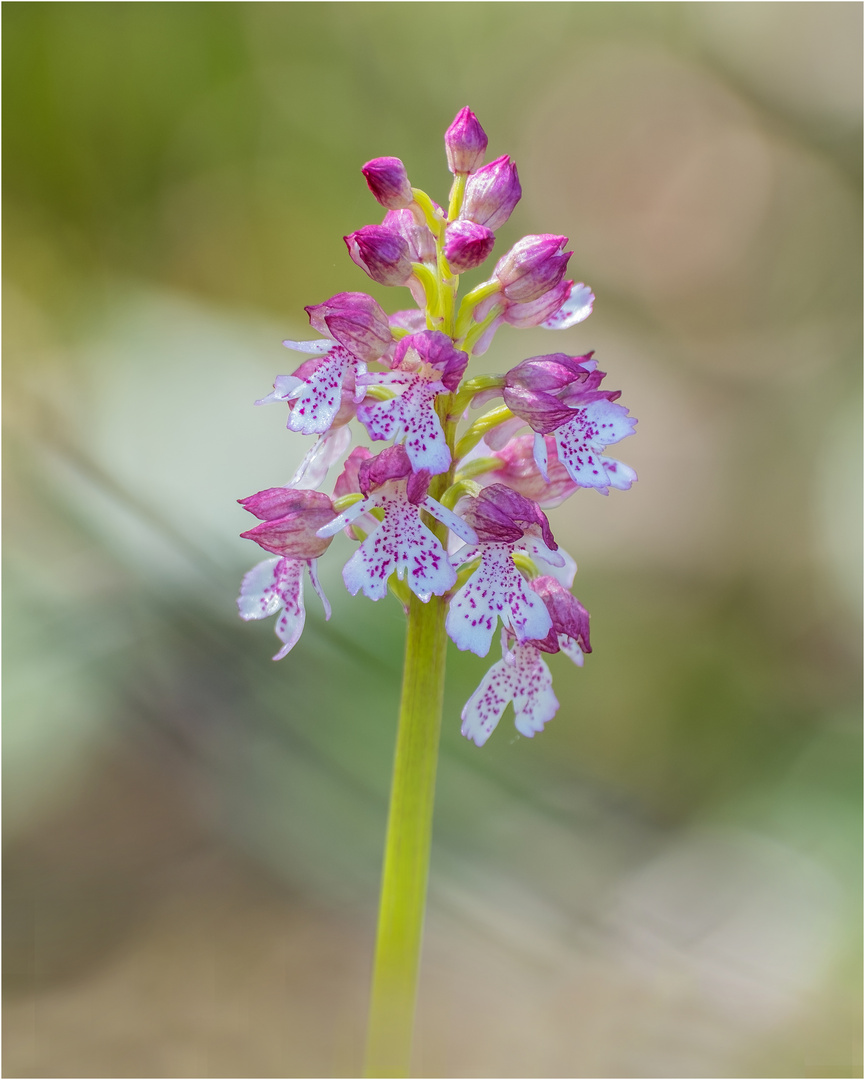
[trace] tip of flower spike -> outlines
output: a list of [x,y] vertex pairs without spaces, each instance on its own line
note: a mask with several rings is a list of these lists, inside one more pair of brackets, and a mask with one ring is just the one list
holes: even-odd
[[482,165],[488,143],[488,139],[474,112],[469,107],[463,107],[458,113],[445,134],[445,145],[449,171],[455,174],[471,174]]

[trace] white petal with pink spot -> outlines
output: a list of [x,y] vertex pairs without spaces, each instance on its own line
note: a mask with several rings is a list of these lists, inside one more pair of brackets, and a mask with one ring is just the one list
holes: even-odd
[[433,595],[442,595],[456,582],[456,574],[437,538],[420,521],[419,508],[407,499],[405,481],[387,483],[369,499],[360,504],[366,510],[373,506],[383,507],[384,520],[363,542],[344,567],[343,578],[349,592],[355,596],[361,589],[369,599],[378,600],[386,596],[388,579],[394,571],[424,603]]
[[[460,650],[473,652],[480,656],[487,655],[498,620],[513,631],[519,642],[546,637],[552,626],[551,618],[542,600],[531,590],[510,556],[514,545],[502,543],[489,543],[482,546],[480,565],[451,602],[446,622],[447,632]],[[471,555],[471,549],[462,549],[453,559],[464,563]]]
[[358,419],[363,423],[371,437],[376,440],[403,440],[413,471],[428,470],[432,476],[446,472],[450,465],[451,457],[440,421],[435,411],[435,397],[447,389],[440,380],[429,380],[419,373],[397,371],[366,377],[366,381],[394,388],[402,387],[402,393],[387,400],[367,403],[358,409]]
[[606,494],[610,486],[627,489],[636,478],[636,474],[630,468],[602,455],[603,448],[632,434],[636,423],[635,418],[629,416],[627,409],[612,402],[601,400],[575,409],[575,417],[554,431],[559,459],[574,482],[583,487],[594,487]]
[[560,705],[552,690],[552,676],[538,649],[531,645],[515,645],[513,652],[504,651],[503,658],[491,667],[463,709],[461,733],[480,747],[485,743],[497,725],[509,702],[513,703],[516,729],[524,736],[533,737],[557,712]]

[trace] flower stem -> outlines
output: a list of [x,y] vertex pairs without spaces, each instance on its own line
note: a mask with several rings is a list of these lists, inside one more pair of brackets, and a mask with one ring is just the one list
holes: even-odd
[[370,1008],[365,1073],[367,1077],[408,1077],[428,876],[436,770],[443,698],[446,651],[446,601],[434,595],[426,605],[412,595],[409,609],[403,684],[389,813]]

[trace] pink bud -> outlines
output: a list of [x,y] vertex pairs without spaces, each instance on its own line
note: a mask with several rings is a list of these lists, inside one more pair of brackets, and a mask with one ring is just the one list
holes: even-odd
[[448,225],[444,248],[445,256],[452,270],[458,274],[479,266],[490,255],[495,243],[495,237],[491,229],[468,220],[457,220]]
[[510,301],[525,302],[535,300],[558,285],[563,278],[571,252],[563,252],[568,238],[547,234],[525,236],[500,260],[493,274],[501,282],[503,295]]
[[405,167],[400,159],[393,157],[381,157],[367,162],[362,168],[362,172],[373,195],[381,205],[390,210],[397,210],[409,207],[415,201]]
[[316,536],[317,530],[330,523],[336,515],[330,498],[322,492],[287,488],[272,488],[238,501],[243,507],[263,521],[240,536],[253,540],[266,550],[280,556],[301,559],[313,559],[322,555],[331,542],[331,538],[322,539]]
[[460,217],[495,230],[505,224],[521,196],[521,188],[515,163],[506,154],[480,168],[468,178]]
[[418,222],[412,209],[389,210],[381,224],[399,233],[408,245],[409,256],[413,262],[435,262],[436,256],[435,238],[427,225],[423,222]]
[[445,146],[449,170],[455,174],[469,174],[475,171],[482,163],[488,143],[488,139],[475,114],[468,107],[464,107],[458,113],[445,134]]
[[344,238],[352,260],[366,272],[372,279],[383,285],[405,285],[411,276],[412,268],[407,242],[395,230],[382,225],[368,225]]

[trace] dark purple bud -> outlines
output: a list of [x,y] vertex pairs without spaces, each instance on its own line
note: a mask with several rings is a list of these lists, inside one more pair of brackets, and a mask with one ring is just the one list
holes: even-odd
[[400,159],[393,157],[381,157],[368,162],[361,168],[370,190],[379,203],[389,210],[397,210],[409,207],[415,201],[405,167]]
[[368,225],[344,238],[352,260],[366,272],[374,280],[383,285],[405,285],[411,276],[412,266],[407,243],[399,233],[385,226]]
[[470,108],[464,107],[458,113],[445,134],[445,146],[449,170],[455,174],[468,174],[473,172],[482,164],[487,146],[488,139],[476,116]]
[[341,293],[318,305],[310,305],[305,308],[312,326],[320,333],[333,337],[355,355],[367,362],[378,361],[393,343],[388,316],[377,302],[367,294],[358,292]]
[[415,262],[435,262],[436,258],[435,238],[424,220],[418,221],[413,210],[409,209],[388,211],[383,220],[383,226],[393,229],[407,242],[410,259]]
[[427,330],[404,337],[398,342],[393,356],[392,367],[407,370],[416,370],[419,364],[424,363],[436,368],[443,383],[452,392],[456,391],[464,373],[468,362],[468,355],[463,351],[455,348],[451,338],[441,332]]
[[332,538],[322,539],[316,536],[317,530],[330,523],[336,515],[330,498],[322,492],[287,488],[272,488],[238,501],[243,507],[263,521],[240,536],[253,540],[266,550],[280,556],[303,559],[317,558],[328,548]]
[[563,278],[571,252],[563,252],[567,237],[548,234],[525,236],[500,260],[493,274],[501,282],[503,295],[509,300],[523,302],[535,300],[558,285]]
[[474,528],[481,542],[491,542],[514,543],[522,538],[527,531],[539,529],[545,544],[552,550],[557,550],[557,545],[550,530],[548,520],[537,504],[504,485],[497,483],[484,488],[478,496],[468,501],[468,507],[460,514],[466,522]]
[[508,155],[504,155],[474,172],[467,181],[465,194],[460,217],[484,226],[495,231],[506,223],[522,194],[516,166]]
[[489,227],[464,220],[457,220],[448,225],[444,248],[445,256],[451,269],[458,274],[472,269],[483,263],[492,251],[495,243],[495,235]]
[[552,619],[552,628],[546,639],[532,641],[534,645],[542,651],[551,653],[560,651],[558,636],[563,635],[576,642],[583,653],[591,653],[589,630],[589,613],[575,597],[554,578],[550,576],[543,576],[531,581],[531,587],[543,600]]

